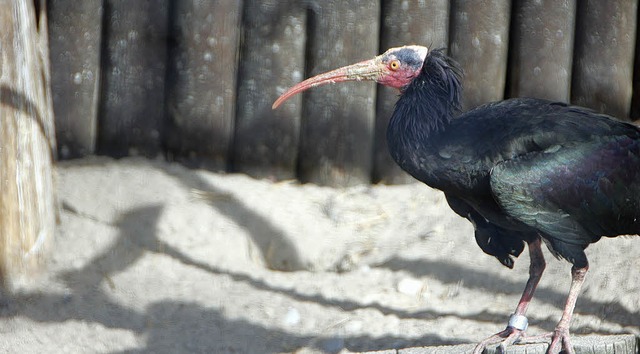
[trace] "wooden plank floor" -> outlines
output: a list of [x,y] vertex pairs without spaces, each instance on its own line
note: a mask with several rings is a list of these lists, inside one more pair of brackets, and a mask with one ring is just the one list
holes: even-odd
[[[637,339],[634,335],[628,334],[629,335],[587,336],[574,336],[572,340],[576,354],[633,354],[638,353],[638,348]],[[362,353],[360,354],[449,354],[470,353],[476,344],[464,344],[460,345],[425,347],[419,347],[395,350],[395,349]],[[508,347],[505,354],[544,354],[548,344],[528,344]],[[495,348],[485,349],[484,354],[493,354],[497,352]]]

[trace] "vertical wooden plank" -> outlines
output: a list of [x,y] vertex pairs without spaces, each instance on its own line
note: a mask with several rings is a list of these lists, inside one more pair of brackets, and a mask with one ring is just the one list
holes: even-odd
[[48,4],[50,55],[52,70],[52,88],[59,156],[64,159],[84,156],[95,152],[97,128],[100,69],[100,57],[103,7],[100,1],[50,0]]
[[469,0],[452,0],[450,28],[450,49],[449,54],[460,63],[464,71],[464,80],[463,111],[487,102],[503,99],[505,89],[510,15],[510,2],[502,0],[473,1]]
[[[49,40],[47,6],[47,0],[33,0],[34,8],[34,14],[36,18],[36,28],[37,34],[34,39],[38,50],[38,66],[41,79],[34,82],[38,83],[42,82],[42,87],[35,88],[35,94],[43,99],[40,103],[42,112],[42,128],[44,137],[48,143],[48,149],[46,149],[51,158],[52,162],[57,159],[57,146],[55,132],[55,119],[53,107],[53,100],[51,92],[51,73],[49,47],[50,49]],[[49,173],[46,169],[41,169],[42,172]],[[42,208],[47,208],[45,200],[45,206]],[[53,175],[53,166],[51,172]],[[55,211],[51,210],[52,214]]]
[[191,0],[175,0],[172,8],[171,31],[173,39],[169,57],[168,87],[166,141],[170,159],[175,159],[191,165],[214,170],[226,170],[231,146],[234,126],[237,56],[242,2],[234,0],[211,1]]
[[300,3],[290,3],[277,0],[245,0],[243,23],[244,32],[239,65],[237,114],[235,127],[233,167],[235,171],[243,172],[258,178],[287,179],[296,178],[295,172],[300,126],[301,96],[294,97],[277,110],[272,110],[271,106],[276,97],[287,89],[303,79],[306,30],[306,8]]
[[[448,47],[449,10],[449,0],[437,0],[426,2],[418,2],[394,0],[383,0],[382,5],[382,22],[380,44],[381,52],[393,47],[412,44],[427,46],[431,49]],[[378,86],[374,149],[374,162],[373,181],[377,182],[394,184],[413,182],[413,178],[399,168],[389,155],[386,138],[386,129],[398,97],[398,90],[383,86]]]
[[[638,33],[638,28],[636,28],[635,52],[634,63],[633,79],[632,84],[632,96],[630,112],[630,120],[640,125],[640,33]],[[638,10],[640,13],[640,8]]]
[[118,157],[139,154],[154,157],[160,150],[161,126],[164,116],[164,98],[167,51],[166,47],[168,23],[168,0],[139,0],[135,1],[119,0],[105,0],[104,7],[103,68],[99,130],[98,152]]
[[44,0],[38,1],[37,9],[32,1],[0,0],[0,80],[0,158],[0,283],[7,291],[27,280],[31,274],[42,264],[54,236],[55,222],[55,210],[52,161],[53,117],[49,82],[46,13]]
[[[322,87],[308,92],[303,99],[303,109],[301,135],[301,147],[299,157],[299,176],[302,181],[325,185],[344,186],[370,182],[372,169],[375,104],[375,85],[371,83],[354,82]],[[308,41],[307,76],[312,76],[338,67],[374,57],[378,50],[379,16],[379,2],[360,0],[349,0],[345,1],[331,1],[315,3],[308,19],[309,33]]]
[[572,85],[572,101],[577,104],[624,119],[628,119],[632,92],[632,81],[637,9],[637,0],[614,0],[608,1],[586,0],[577,2],[577,11],[574,66]]
[[576,0],[551,1],[517,0],[512,3],[513,10],[509,71],[510,82],[508,91],[508,95],[512,97],[535,97],[558,101],[569,102],[570,95]]

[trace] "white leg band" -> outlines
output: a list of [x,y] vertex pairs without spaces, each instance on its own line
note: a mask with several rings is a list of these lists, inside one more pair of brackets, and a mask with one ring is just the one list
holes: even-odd
[[509,319],[508,326],[519,330],[524,331],[527,329],[528,325],[528,320],[526,316],[520,315],[512,314]]

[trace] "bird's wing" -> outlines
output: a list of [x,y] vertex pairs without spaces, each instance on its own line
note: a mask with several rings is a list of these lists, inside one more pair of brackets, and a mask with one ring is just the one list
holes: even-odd
[[588,244],[596,241],[602,236],[615,236],[627,233],[640,232],[640,139],[636,136],[620,135],[595,136],[591,140],[557,145],[548,150],[532,152],[498,163],[491,171],[490,184],[493,195],[506,213],[547,235],[552,247],[558,254],[574,263],[584,256],[583,250]]
[[514,257],[518,257],[522,252],[524,248],[524,240],[536,235],[524,235],[520,232],[510,231],[502,228],[490,222],[479,214],[475,209],[462,199],[449,195],[445,194],[448,203],[454,212],[467,219],[473,224],[475,231],[475,238],[478,245],[486,254],[493,256],[501,263],[508,268],[513,268],[514,264]]

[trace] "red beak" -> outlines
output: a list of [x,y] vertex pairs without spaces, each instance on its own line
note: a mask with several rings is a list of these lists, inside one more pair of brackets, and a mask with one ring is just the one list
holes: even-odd
[[382,77],[388,73],[389,69],[382,62],[380,55],[372,59],[347,66],[324,73],[307,79],[293,86],[279,97],[272,105],[272,109],[276,109],[280,105],[289,98],[301,92],[311,88],[327,84],[348,81],[377,81]]

